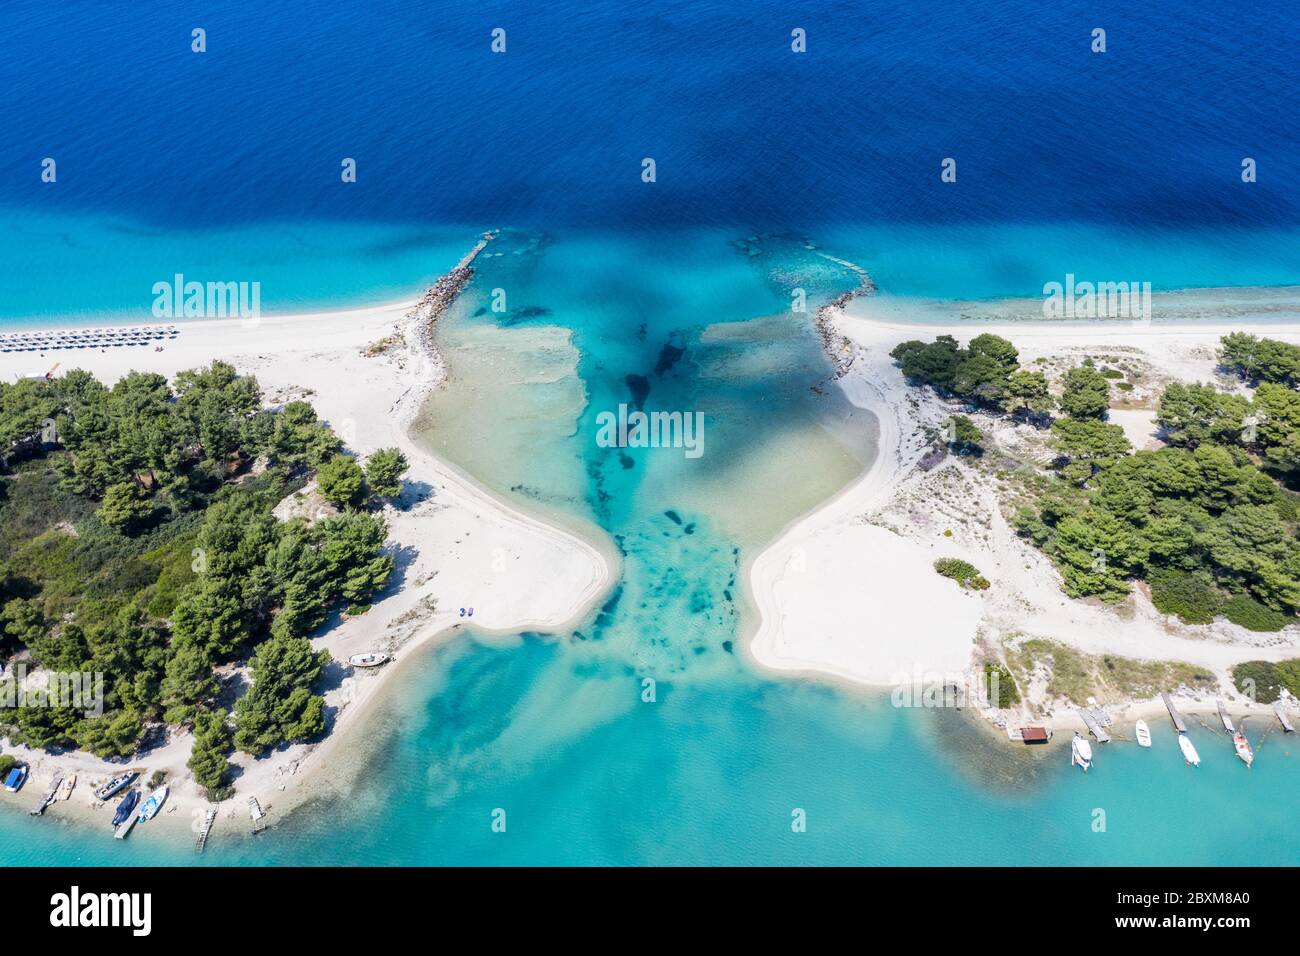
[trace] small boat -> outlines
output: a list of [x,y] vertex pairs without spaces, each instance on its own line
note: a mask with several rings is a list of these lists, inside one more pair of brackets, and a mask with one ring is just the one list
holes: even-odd
[[355,667],[367,668],[380,666],[389,660],[389,656],[381,652],[368,652],[351,656],[348,660],[351,665]]
[[1087,773],[1092,761],[1092,752],[1090,742],[1076,732],[1073,737],[1072,746],[1071,764],[1079,766]]
[[149,795],[142,804],[137,818],[139,822],[147,822],[155,816],[167,798],[169,791],[168,786],[164,785]]
[[1217,699],[1217,705],[1218,713],[1225,730],[1230,734],[1235,734],[1236,730],[1230,717],[1227,712],[1225,702],[1221,699]]
[[1200,760],[1198,753],[1186,733],[1181,733],[1178,735],[1180,748],[1187,763],[1193,766],[1199,766]]
[[114,795],[132,783],[139,775],[139,771],[127,771],[122,774],[111,779],[93,793],[98,800],[106,800]]
[[112,819],[112,825],[116,827],[123,823],[130,817],[132,812],[139,801],[140,793],[137,789],[130,789],[119,804]]
[[77,782],[77,775],[74,773],[65,778],[59,788],[56,799],[63,801],[68,800],[71,796]]
[[1135,728],[1136,739],[1140,746],[1148,749],[1151,745],[1151,737],[1149,727],[1145,721],[1140,719],[1136,721]]
[[1243,731],[1238,731],[1234,733],[1233,740],[1234,746],[1237,756],[1244,761],[1248,768],[1252,766],[1254,757],[1253,751],[1249,742]]
[[9,773],[4,782],[5,789],[10,792],[18,792],[23,785],[29,772],[26,766],[14,767]]

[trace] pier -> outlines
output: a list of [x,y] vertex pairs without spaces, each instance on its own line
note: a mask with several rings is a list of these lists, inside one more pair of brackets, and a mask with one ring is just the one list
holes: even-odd
[[63,781],[62,775],[56,774],[49,788],[44,794],[41,800],[35,808],[30,811],[30,815],[37,816],[41,816],[50,805],[55,802],[60,787]]
[[216,818],[216,810],[211,808],[206,811],[204,820],[200,828],[195,845],[195,852],[201,854],[204,850],[211,830]]
[[257,834],[261,832],[266,828],[265,815],[256,797],[249,796],[248,801],[250,816],[253,822],[253,833]]
[[1186,733],[1186,726],[1182,717],[1176,709],[1169,694],[1162,692],[1161,697],[1167,708],[1176,729],[1180,734]]
[[1076,707],[1076,711],[1084,722],[1089,732],[1100,742],[1109,742],[1111,738],[1108,732],[1106,731],[1097,718],[1091,711],[1082,707]]
[[1235,728],[1231,719],[1227,712],[1225,702],[1221,698],[1217,700],[1217,709],[1225,730],[1230,734],[1235,733]]
[[1294,728],[1290,722],[1283,709],[1281,700],[1274,703],[1274,711],[1285,732],[1290,733],[1294,733]]

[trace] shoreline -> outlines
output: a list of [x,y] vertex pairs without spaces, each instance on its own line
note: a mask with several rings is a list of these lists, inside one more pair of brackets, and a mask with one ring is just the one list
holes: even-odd
[[[393,585],[363,616],[335,623],[311,642],[333,654],[336,670],[325,693],[330,723],[326,736],[318,742],[285,746],[261,758],[233,754],[235,796],[218,806],[218,840],[226,817],[247,816],[246,798],[256,795],[275,824],[313,796],[351,786],[364,759],[334,765],[345,743],[351,758],[368,756],[368,742],[358,739],[408,657],[454,639],[472,623],[476,635],[561,631],[583,620],[615,579],[618,555],[610,542],[588,539],[570,525],[560,527],[502,499],[435,455],[418,440],[411,427],[430,393],[443,383],[446,368],[433,343],[433,325],[472,277],[473,252],[420,299],[323,312],[264,317],[250,327],[237,319],[187,320],[162,352],[124,349],[61,351],[67,368],[83,367],[110,383],[133,368],[168,375],[222,358],[258,380],[268,406],[301,397],[311,402],[358,456],[392,445],[401,449],[410,463],[401,499],[382,509],[399,562]],[[89,784],[127,765],[167,770],[173,796],[146,833],[189,833],[191,813],[210,806],[186,769],[191,737],[173,733],[164,745],[127,763],[112,763],[77,751],[56,755],[23,747],[5,748],[31,765],[30,779],[17,798],[23,808],[36,803],[55,771],[79,774],[73,798],[47,810],[47,815],[79,821],[102,820],[88,804]],[[383,648],[396,659],[378,671],[358,672],[345,665],[348,655]],[[48,364],[48,355],[0,354],[0,374],[23,373],[27,363]],[[450,276],[445,297],[431,303],[430,296]],[[461,605],[476,608],[472,620],[457,613]]]
[[[1231,708],[1244,703],[1226,678],[1227,668],[1242,661],[1300,656],[1300,627],[1258,636],[1222,621],[1202,626],[1171,624],[1142,598],[1131,596],[1123,605],[1137,605],[1131,619],[1122,620],[1113,608],[1066,598],[1050,560],[1021,541],[1006,521],[987,477],[952,455],[928,473],[916,466],[931,442],[925,431],[938,429],[953,409],[929,390],[906,385],[888,352],[900,341],[944,335],[1001,334],[1018,347],[1023,363],[1035,359],[1077,362],[1086,354],[1118,352],[1139,357],[1162,375],[1185,380],[1213,380],[1214,348],[1220,335],[1236,330],[1300,342],[1300,332],[1265,323],[1163,321],[1151,325],[1120,321],[897,321],[897,304],[875,296],[849,296],[850,309],[831,304],[824,318],[832,330],[822,341],[850,343],[853,359],[834,382],[854,405],[871,412],[880,424],[877,457],[861,476],[835,496],[786,526],[746,567],[747,590],[758,617],[745,639],[749,657],[762,670],[880,689],[897,685],[915,672],[967,673],[991,640],[1016,634],[1052,639],[1089,654],[1113,654],[1147,660],[1187,661],[1215,672]],[[959,557],[976,565],[995,583],[990,592],[962,591],[929,567],[937,557]],[[1111,413],[1140,448],[1150,433],[1154,409],[1126,408]],[[1199,308],[1194,296],[1179,292],[1182,303]],[[1140,706],[1141,700],[1116,703],[1115,709]],[[1015,432],[1004,422],[997,431]]]

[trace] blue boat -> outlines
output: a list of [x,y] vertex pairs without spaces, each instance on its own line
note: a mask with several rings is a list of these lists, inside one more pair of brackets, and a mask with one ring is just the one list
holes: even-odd
[[20,790],[28,774],[28,768],[24,766],[12,768],[4,782],[5,789],[10,792],[16,792]]
[[135,807],[139,800],[140,794],[139,790],[131,789],[126,795],[118,806],[112,820],[112,825],[115,827],[124,822],[131,816],[131,812]]

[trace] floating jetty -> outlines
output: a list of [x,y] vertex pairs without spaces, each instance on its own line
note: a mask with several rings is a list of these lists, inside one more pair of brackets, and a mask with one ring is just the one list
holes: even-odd
[[215,809],[207,809],[204,820],[199,831],[195,846],[195,852],[199,854],[203,852],[217,814]]
[[41,816],[44,812],[58,797],[59,791],[63,782],[62,774],[56,774],[49,787],[36,807],[30,811],[30,815],[37,816]]
[[1186,733],[1186,725],[1182,717],[1176,709],[1169,694],[1167,693],[1161,693],[1161,698],[1167,708],[1175,727],[1180,734]]
[[1274,702],[1274,711],[1286,733],[1293,733],[1294,729],[1283,709],[1281,701]]
[[1087,709],[1080,707],[1076,707],[1076,711],[1085,724],[1089,732],[1101,743],[1108,742],[1112,739],[1109,734],[1104,728],[1093,712]]
[[1218,713],[1225,730],[1230,734],[1235,734],[1236,730],[1230,717],[1227,712],[1225,702],[1220,697],[1217,701]]
[[114,836],[116,840],[125,840],[138,820],[138,816],[133,812],[126,820],[115,829]]
[[248,801],[250,816],[253,822],[253,833],[256,834],[261,832],[267,825],[265,821],[265,815],[256,797],[249,796]]

